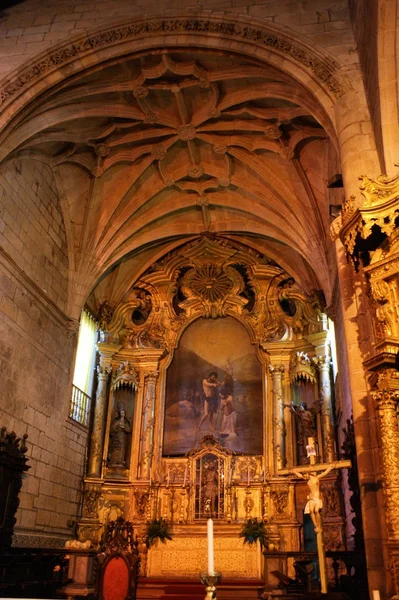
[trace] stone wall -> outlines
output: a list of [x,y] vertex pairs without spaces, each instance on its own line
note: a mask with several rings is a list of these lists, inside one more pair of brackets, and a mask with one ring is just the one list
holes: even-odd
[[9,255],[27,275],[39,286],[46,296],[62,310],[66,308],[68,284],[68,264],[66,235],[53,174],[49,167],[37,161],[27,160],[14,160],[0,167],[0,244]]
[[16,431],[17,435],[28,434],[28,452],[30,469],[23,483],[18,511],[15,543],[26,545],[57,545],[71,533],[66,521],[76,518],[87,435],[86,430],[68,419],[70,383],[70,368],[73,358],[75,338],[68,329],[69,320],[62,310],[66,304],[68,266],[65,235],[56,191],[50,168],[28,160],[11,162],[0,169],[0,369],[2,384],[0,407],[0,425]]
[[354,34],[356,39],[360,61],[370,114],[373,125],[376,142],[382,164],[383,164],[383,146],[381,124],[381,114],[378,66],[378,41],[377,37],[378,25],[378,0],[350,0],[349,2]]
[[310,41],[327,49],[344,64],[351,64],[357,62],[357,53],[349,17],[348,0],[206,0],[119,0],[74,0],[70,1],[58,0],[25,0],[0,12],[0,77],[13,69],[21,65],[34,55],[47,49],[55,43],[86,30],[91,30],[95,27],[138,17],[148,16],[187,11],[216,11],[219,17],[223,11],[228,14],[234,13],[267,20],[285,26],[306,37]]

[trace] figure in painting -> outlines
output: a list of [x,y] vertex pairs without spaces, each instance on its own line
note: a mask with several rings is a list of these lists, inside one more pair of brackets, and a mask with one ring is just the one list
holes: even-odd
[[236,437],[236,420],[237,416],[235,411],[233,394],[234,388],[234,382],[232,376],[226,372],[220,390],[222,420],[220,430],[220,435],[228,439]]
[[218,474],[215,466],[215,462],[211,461],[208,466],[204,473],[203,487],[204,513],[208,516],[212,516],[216,514],[216,503],[218,484]]
[[298,477],[305,480],[309,488],[309,493],[307,497],[308,501],[304,510],[304,514],[309,514],[313,522],[315,533],[319,533],[321,530],[321,525],[320,512],[323,506],[321,493],[320,490],[320,479],[326,476],[329,472],[335,468],[335,463],[333,463],[324,471],[318,474],[317,472],[301,473],[295,470],[290,471]]
[[129,436],[131,432],[130,422],[126,416],[124,404],[122,403],[118,405],[116,415],[111,425],[110,430],[109,459],[109,466],[114,467],[126,467],[126,455],[127,453]]
[[202,384],[203,391],[204,397],[204,404],[203,413],[198,429],[200,430],[205,420],[208,418],[209,422],[211,428],[214,429],[215,425],[214,420],[218,410],[219,401],[218,396],[218,388],[219,384],[217,380],[218,374],[214,371],[209,373],[207,377],[203,379]]

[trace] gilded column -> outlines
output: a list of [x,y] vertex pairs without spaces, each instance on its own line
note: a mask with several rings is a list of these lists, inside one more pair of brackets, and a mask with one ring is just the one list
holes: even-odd
[[398,412],[399,390],[385,388],[373,394],[379,415],[381,439],[383,479],[383,486],[384,490],[387,514],[388,536],[391,541],[399,541],[399,433]]
[[272,377],[273,410],[274,411],[273,422],[273,447],[275,458],[275,465],[277,470],[283,469],[286,463],[285,450],[285,439],[284,416],[283,393],[283,382],[284,366],[269,366]]
[[96,397],[95,403],[94,420],[90,446],[88,469],[88,477],[101,477],[104,447],[105,429],[105,418],[107,410],[108,400],[108,383],[112,368],[111,364],[112,356],[122,347],[100,342],[97,346],[100,356],[100,363],[97,368],[98,378]]
[[154,414],[156,394],[156,388],[159,371],[145,373],[144,378],[143,408],[142,413],[141,442],[141,446],[139,464],[140,479],[149,479],[153,454],[154,436]]
[[327,462],[332,462],[335,460],[334,439],[333,413],[332,406],[331,368],[331,359],[329,354],[323,356],[319,356],[315,361],[318,367],[320,376],[320,389],[322,405],[322,431],[324,455],[324,460]]

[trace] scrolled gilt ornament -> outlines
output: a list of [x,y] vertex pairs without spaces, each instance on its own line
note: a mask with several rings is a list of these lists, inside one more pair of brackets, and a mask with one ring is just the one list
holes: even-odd
[[98,312],[99,328],[103,331],[107,331],[108,326],[111,322],[115,311],[114,307],[111,306],[107,300],[100,305]]
[[147,372],[144,374],[144,378],[145,382],[149,383],[151,382],[155,384],[159,376],[159,371],[157,370],[153,370],[155,371]]
[[379,411],[388,410],[396,411],[398,407],[399,397],[399,390],[383,389],[373,393],[373,397]]
[[116,370],[113,371],[111,385],[111,389],[115,390],[124,385],[126,385],[134,389],[138,389],[138,373],[136,368],[127,361],[125,361],[118,366]]
[[[364,206],[373,206],[377,204],[384,203],[392,198],[396,199],[399,195],[399,173],[398,175],[391,177],[384,175],[378,176],[375,180],[365,175],[360,176],[359,179],[362,183],[359,187],[365,199],[365,203]],[[395,166],[399,166],[397,163]]]
[[107,378],[112,372],[112,368],[111,365],[106,364],[106,365],[100,363],[97,367],[97,372],[99,377],[103,378]]
[[305,352],[295,352],[291,354],[290,363],[290,379],[292,383],[302,380],[313,383],[317,382],[316,371],[314,364]]

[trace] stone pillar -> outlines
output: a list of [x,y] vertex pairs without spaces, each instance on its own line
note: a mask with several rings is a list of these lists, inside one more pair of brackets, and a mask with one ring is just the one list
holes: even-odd
[[93,427],[90,446],[88,470],[88,477],[93,477],[97,478],[101,477],[104,446],[105,428],[105,418],[107,410],[108,400],[108,382],[112,369],[111,363],[112,357],[121,347],[101,342],[96,346],[100,354],[100,363],[97,369],[98,375],[98,380],[96,396]]
[[149,479],[150,475],[154,446],[154,414],[156,394],[156,388],[159,371],[155,371],[144,373],[143,407],[142,414],[141,436],[140,434],[141,444],[139,462],[139,475],[141,479]]
[[273,448],[275,456],[275,468],[278,470],[284,469],[286,463],[285,448],[284,406],[283,405],[283,382],[284,366],[269,366],[272,377],[273,410]]
[[333,462],[335,459],[335,446],[332,403],[331,372],[331,359],[329,353],[327,355],[316,357],[316,363],[319,369],[320,381],[320,389],[322,404],[322,428],[323,446],[324,460],[327,462]]

